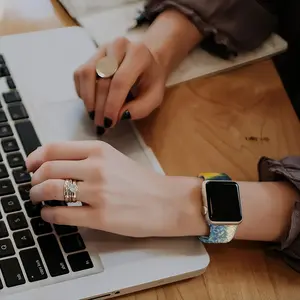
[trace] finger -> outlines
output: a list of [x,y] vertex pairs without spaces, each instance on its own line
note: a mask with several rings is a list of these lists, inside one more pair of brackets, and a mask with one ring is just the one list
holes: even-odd
[[109,56],[113,56],[117,61],[119,66],[121,64],[126,54],[126,51],[129,44],[129,40],[123,37],[119,38],[117,38],[114,42],[108,45],[107,44],[106,53]]
[[[58,201],[64,201],[64,187],[65,181],[60,179],[50,179],[43,182],[32,187],[30,191],[30,198],[33,203],[39,203],[45,201],[53,200]],[[84,182],[78,181],[77,183],[78,189],[77,194],[77,201],[89,204],[88,199],[89,201],[89,192]]]
[[160,83],[153,86],[146,91],[137,98],[125,104],[122,108],[119,115],[119,120],[127,120],[131,119],[134,120],[141,119],[146,117],[154,110],[160,105],[163,99],[163,94],[164,88],[163,84]]
[[[108,78],[102,79],[101,78],[97,80],[96,89],[96,93],[95,116],[95,123],[97,127],[97,133],[100,135],[104,134],[106,125],[109,120],[104,120],[104,109],[107,98],[109,91],[111,79]],[[129,42],[126,38],[117,38],[112,44],[108,45],[106,51],[106,55],[115,57],[119,66],[124,58],[126,51],[127,45]]]
[[74,79],[75,89],[78,96],[79,97],[81,98],[80,93],[80,85],[79,76],[76,70],[74,73]]
[[109,90],[110,84],[111,79],[98,79],[96,85],[96,94],[95,115],[95,123],[97,127],[97,134],[101,135],[105,133],[104,124],[104,110],[105,104]]
[[84,180],[84,169],[83,161],[47,161],[41,165],[35,172],[32,177],[31,183],[33,186],[41,183],[49,179],[66,179],[71,178],[74,180]]
[[104,115],[106,119],[110,120],[110,126],[114,125],[117,121],[120,110],[125,101],[125,100],[131,89],[134,85],[138,79],[148,67],[149,63],[149,54],[145,51],[143,46],[131,46],[128,50],[124,59],[122,63],[112,79],[109,92],[105,106]]
[[32,172],[39,168],[43,163],[47,161],[58,160],[82,160],[88,157],[91,151],[98,143],[94,141],[70,141],[66,142],[56,143],[46,145],[38,148],[29,155],[26,160],[26,166],[28,171]]
[[83,206],[79,207],[44,207],[41,211],[41,216],[45,221],[53,224],[62,225],[66,225],[82,227],[92,227],[92,222],[95,222],[94,218],[92,218],[93,209],[89,206]]
[[96,82],[96,74],[95,67],[96,61],[105,56],[106,54],[106,49],[102,47],[91,59],[78,70],[77,75],[79,83],[80,96],[84,103],[87,111],[91,114],[95,109],[95,104]]
[[[106,128],[110,128],[112,124],[112,120],[108,118],[104,118],[104,111],[110,87],[111,79],[104,79],[99,80],[105,82],[100,83],[100,88],[102,83],[103,91],[102,93],[100,89],[96,91],[99,93],[100,99],[98,104],[98,99],[97,97],[97,102],[96,107],[97,105],[97,110],[96,114],[97,114],[99,119],[97,124],[103,124],[105,129]],[[115,57],[119,66],[120,66],[126,54],[126,52],[129,42],[126,38],[118,38],[111,44],[107,46],[107,55]],[[103,126],[102,129],[103,131]]]

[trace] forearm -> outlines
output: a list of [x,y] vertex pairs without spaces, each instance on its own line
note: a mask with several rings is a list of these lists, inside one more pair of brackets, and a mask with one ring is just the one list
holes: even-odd
[[259,183],[251,182],[240,182],[241,197],[243,214],[243,221],[238,228],[235,239],[266,241],[278,241],[284,233],[286,233],[290,225],[291,216],[294,204],[299,196],[295,189],[293,189],[290,184],[281,182],[263,182]]
[[202,39],[202,36],[197,28],[181,13],[175,10],[167,10],[158,16],[146,33],[144,39],[145,43],[161,65],[165,68],[167,76],[175,68]]
[[[291,216],[295,202],[299,197],[298,193],[290,184],[281,182],[239,182],[243,219],[242,223],[238,227],[235,237],[235,239],[262,241],[278,241],[287,231],[290,225]],[[208,227],[201,213],[202,204],[201,187],[201,181],[198,179],[189,179],[191,180],[182,179],[183,189],[190,190],[190,193],[186,193],[188,206],[188,212],[183,213],[187,219],[181,223],[187,224],[188,228],[186,229],[187,235],[208,235]],[[194,206],[194,211],[190,208]]]

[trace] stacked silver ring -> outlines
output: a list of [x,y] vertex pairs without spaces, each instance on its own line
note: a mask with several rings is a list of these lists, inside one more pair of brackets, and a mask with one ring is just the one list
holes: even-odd
[[78,186],[76,181],[71,179],[66,179],[64,183],[64,201],[68,203],[70,202],[73,203],[78,201],[77,198]]

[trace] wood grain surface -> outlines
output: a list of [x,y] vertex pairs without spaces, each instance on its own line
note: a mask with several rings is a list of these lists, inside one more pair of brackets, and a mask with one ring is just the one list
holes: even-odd
[[[194,80],[174,87],[168,90],[163,105],[148,118],[137,123],[146,141],[153,149],[167,174],[194,176],[201,171],[225,171],[236,180],[257,180],[257,160],[262,156],[277,158],[293,154],[300,154],[299,123],[271,61],[265,61],[230,72],[208,78]],[[203,276],[193,279],[119,298],[123,300],[226,300],[252,300],[256,299],[269,300],[300,300],[300,275],[287,267],[277,256],[268,251],[268,245],[261,243],[236,241],[227,245],[209,245],[207,249],[211,258],[210,266]],[[75,25],[71,19],[55,0],[0,0],[0,35],[40,30]]]

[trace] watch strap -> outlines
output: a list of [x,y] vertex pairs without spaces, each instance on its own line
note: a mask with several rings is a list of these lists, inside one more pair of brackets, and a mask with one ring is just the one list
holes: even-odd
[[209,236],[199,236],[198,239],[204,243],[212,243],[216,244],[221,243],[228,243],[234,238],[237,227],[237,225],[215,225],[209,224],[210,233]]
[[203,178],[205,180],[226,180],[230,181],[232,180],[227,174],[223,173],[201,173],[198,176],[199,178]]
[[[201,236],[197,238],[204,243],[227,243],[231,241],[234,237],[237,229],[237,225],[220,225],[208,224],[209,228],[210,231],[209,236]],[[231,181],[231,179],[227,174],[223,173],[201,173],[197,176],[205,180],[224,180]]]

